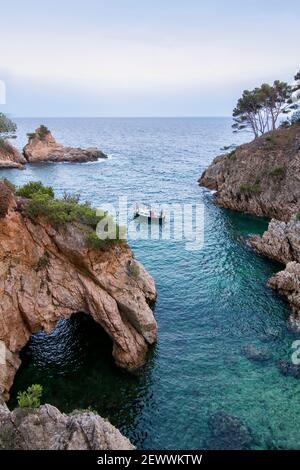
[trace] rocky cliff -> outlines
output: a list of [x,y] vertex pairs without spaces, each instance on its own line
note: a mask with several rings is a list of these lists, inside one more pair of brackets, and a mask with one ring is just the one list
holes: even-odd
[[241,146],[231,153],[217,157],[199,179],[199,184],[211,189],[216,190],[215,197],[216,202],[222,207],[286,221],[300,209],[300,125],[295,125],[286,129],[280,129],[269,133],[247,144]]
[[[264,233],[262,237],[257,236],[251,237],[250,241],[253,248],[261,254],[270,258],[278,261],[286,266],[283,270],[277,273],[268,281],[268,285],[287,297],[294,313],[300,314],[300,221],[293,217],[288,223],[282,221],[272,220],[269,225],[268,230]],[[290,318],[294,321],[293,317]]]
[[72,413],[71,415],[62,414],[58,409],[50,405],[44,405],[35,410],[27,409],[17,409],[10,412],[6,405],[0,405],[0,449],[5,450],[133,450],[134,447],[127,438],[122,435],[115,427],[98,415],[89,411],[85,412]]
[[66,147],[56,142],[56,140],[48,129],[44,126],[40,126],[34,133],[28,135],[29,139],[28,143],[24,148],[23,152],[25,157],[28,162],[80,162],[95,161],[101,158],[108,158],[105,154],[96,148],[90,148],[84,149],[78,148]]
[[246,212],[265,217],[272,218],[267,231],[260,237],[256,236],[251,238],[250,242],[253,248],[263,255],[276,260],[286,266],[284,270],[276,274],[269,280],[268,285],[287,297],[295,313],[300,314],[300,221],[298,217],[300,209],[300,125],[296,124],[288,128],[280,129],[269,133],[247,144],[241,146],[231,153],[217,157],[199,179],[199,184],[216,191],[214,196],[216,203],[222,207]]
[[154,281],[140,264],[134,259],[133,254],[125,242],[109,245],[104,250],[87,248],[84,236],[84,227],[79,223],[68,223],[59,228],[55,228],[42,217],[29,218],[24,211],[25,200],[18,198],[6,184],[0,182],[0,383],[1,393],[6,399],[16,371],[20,363],[18,354],[33,333],[42,330],[49,332],[54,328],[58,319],[65,318],[76,312],[84,312],[92,316],[95,321],[101,325],[113,341],[113,355],[117,365],[129,370],[137,368],[144,363],[148,345],[155,342],[157,325],[149,305],[157,298]]
[[0,139],[0,169],[9,168],[16,168],[21,169],[26,162],[25,158],[21,155],[19,151],[14,147],[6,140]]

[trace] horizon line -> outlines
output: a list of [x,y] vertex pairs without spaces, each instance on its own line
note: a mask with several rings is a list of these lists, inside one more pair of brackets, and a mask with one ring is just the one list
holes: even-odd
[[71,118],[80,119],[84,118],[89,119],[179,119],[177,118],[184,119],[206,119],[227,118],[231,118],[233,117],[228,115],[210,116],[179,116],[181,115],[175,116],[77,116],[73,115],[67,116],[53,116],[55,115],[47,116],[33,116],[15,115],[12,113],[8,113],[6,114],[14,118],[35,119],[53,119],[51,118],[60,119],[69,119]]

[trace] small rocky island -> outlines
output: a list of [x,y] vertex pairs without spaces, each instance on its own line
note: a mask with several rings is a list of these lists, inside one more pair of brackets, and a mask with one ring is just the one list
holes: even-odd
[[273,276],[269,281],[269,286],[286,296],[296,314],[300,314],[300,122],[285,128],[280,128],[259,137],[247,144],[242,145],[231,152],[217,157],[202,175],[199,180],[199,184],[215,191],[214,198],[217,204],[222,207],[245,212],[259,216],[263,216],[271,219],[268,230],[261,237],[255,236],[250,239],[251,245],[260,253],[283,264],[286,268]]
[[96,161],[99,159],[104,159],[108,157],[100,150],[94,147],[85,149],[69,147],[64,146],[56,141],[49,129],[46,126],[42,125],[33,133],[28,134],[28,142],[24,148],[22,154],[13,146],[7,138],[1,138],[0,132],[0,169],[12,168],[23,169],[26,163],[66,162],[75,163]]
[[101,151],[96,148],[89,148],[85,149],[68,147],[58,144],[49,129],[45,126],[41,125],[34,133],[28,134],[29,140],[23,151],[26,161],[31,163],[42,162],[81,162],[96,161],[100,158],[107,158],[107,156]]
[[[134,370],[144,364],[148,347],[156,341],[157,325],[150,305],[156,300],[156,291],[154,282],[142,265],[135,260],[133,254],[126,241],[119,236],[114,240],[100,240],[97,236],[95,229],[101,217],[87,204],[81,204],[69,194],[61,199],[56,199],[52,189],[36,182],[32,182],[17,190],[7,181],[1,181],[0,186],[0,338],[0,396],[6,400],[16,372],[20,364],[19,353],[33,333],[40,331],[51,332],[59,319],[70,317],[73,313],[80,312],[86,313],[102,326],[113,341],[112,353],[117,365],[128,370]],[[116,225],[116,235],[121,229]]]

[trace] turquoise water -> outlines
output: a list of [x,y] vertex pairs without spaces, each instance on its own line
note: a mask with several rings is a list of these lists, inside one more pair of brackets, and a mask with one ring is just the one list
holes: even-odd
[[[111,355],[111,342],[104,332],[87,317],[80,314],[60,323],[50,337],[39,332],[22,352],[23,364],[16,377],[11,404],[15,403],[16,392],[34,382],[44,384],[44,402],[49,402],[68,412],[76,408],[91,408],[108,418],[141,449],[193,449],[214,447],[210,422],[211,415],[222,410],[236,417],[248,428],[251,435],[250,449],[300,448],[300,425],[299,380],[279,374],[276,362],[280,359],[288,359],[291,354],[291,343],[297,337],[287,328],[288,306],[276,293],[266,287],[266,280],[281,267],[254,254],[244,241],[249,233],[263,233],[267,222],[253,217],[222,210],[213,204],[211,194],[197,185],[198,176],[223,146],[241,142],[242,137],[232,136],[229,119],[19,119],[18,147],[25,143],[25,135],[42,122],[49,126],[59,141],[74,146],[98,146],[111,157],[107,160],[91,164],[66,164],[30,165],[23,171],[8,170],[1,173],[18,185],[33,179],[52,185],[58,195],[66,191],[79,192],[95,206],[114,201],[120,195],[128,195],[129,201],[203,203],[205,207],[205,244],[201,251],[187,252],[184,242],[156,241],[138,241],[131,243],[137,257],[155,278],[158,292],[155,314],[159,327],[157,344],[150,352],[147,364],[137,375],[131,375],[115,367]],[[273,356],[267,363],[251,362],[240,351],[247,343],[266,348]]]

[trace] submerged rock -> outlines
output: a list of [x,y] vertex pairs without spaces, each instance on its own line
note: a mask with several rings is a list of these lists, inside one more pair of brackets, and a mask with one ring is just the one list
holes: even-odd
[[253,439],[249,428],[242,423],[240,419],[223,411],[220,411],[210,416],[208,423],[211,431],[211,437],[208,442],[208,448],[216,450],[240,450],[249,449],[252,443]]
[[37,409],[17,409],[10,412],[6,405],[0,405],[0,449],[5,450],[131,450],[135,448],[126,437],[125,437],[112,425],[106,420],[102,418],[98,415],[90,411],[74,413],[70,415],[63,414],[56,407],[49,405],[44,405]]
[[107,156],[101,151],[96,148],[90,148],[84,149],[78,148],[66,147],[56,142],[50,131],[45,126],[41,126],[34,132],[36,133],[29,134],[29,142],[24,148],[23,152],[25,157],[28,162],[81,162],[96,161],[100,158],[107,158]]
[[[24,201],[19,199],[10,191],[0,218],[0,393],[6,400],[16,371],[20,363],[19,353],[33,333],[40,331],[51,332],[59,319],[70,317],[73,313],[80,312],[88,314],[101,325],[113,341],[113,356],[118,366],[133,370],[143,365],[149,345],[156,341],[157,325],[152,311],[149,305],[156,299],[156,291],[154,281],[141,264],[133,260],[133,253],[125,241],[115,244],[108,244],[105,248],[96,250],[88,247],[85,241],[86,234],[82,225],[78,223],[68,223],[58,229],[39,216],[33,220],[23,211]],[[133,261],[137,268],[134,277],[128,267]]]
[[265,362],[269,361],[272,357],[271,353],[267,350],[263,348],[260,348],[254,344],[248,344],[250,345],[245,345],[242,349],[242,354],[250,360],[257,362]]
[[22,169],[24,165],[26,162],[25,158],[21,155],[19,151],[6,140],[0,139],[0,169],[11,168],[13,168]]
[[287,360],[282,360],[278,361],[278,368],[281,373],[286,376],[291,376],[298,379],[300,378],[300,365],[293,364],[293,363]]

